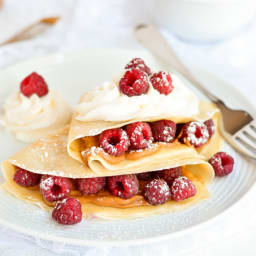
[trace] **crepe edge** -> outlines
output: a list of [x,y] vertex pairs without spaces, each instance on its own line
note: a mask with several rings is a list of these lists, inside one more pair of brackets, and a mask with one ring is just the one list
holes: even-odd
[[[148,217],[154,215],[169,213],[183,210],[191,206],[196,204],[200,201],[205,199],[209,197],[210,195],[207,188],[207,183],[201,184],[200,182],[196,182],[195,185],[197,189],[197,193],[194,197],[178,202],[171,200],[162,205],[156,206],[140,206],[129,208],[119,208],[99,206],[91,203],[82,204],[83,217],[87,219],[131,219],[144,217]],[[1,189],[18,199],[37,206],[46,211],[50,211],[54,208],[45,203],[42,197],[37,198],[39,192],[37,191],[29,190],[20,186],[11,179],[12,175],[8,173],[13,173],[13,167],[10,162],[4,161],[1,166],[5,179],[5,183],[0,186]],[[26,192],[30,191],[29,196],[27,197],[22,196],[22,191]],[[32,194],[30,193],[36,193],[36,195]]]

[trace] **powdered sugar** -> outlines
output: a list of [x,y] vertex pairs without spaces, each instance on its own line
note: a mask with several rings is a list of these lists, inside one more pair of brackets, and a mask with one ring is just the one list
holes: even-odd
[[206,125],[202,123],[197,121],[192,121],[194,122],[191,122],[186,125],[185,126],[183,132],[183,140],[186,144],[187,141],[189,144],[194,146],[197,147],[201,146],[206,143],[209,139],[209,133]]
[[172,198],[176,201],[180,201],[195,195],[196,193],[196,189],[194,185],[189,179],[184,176],[182,176],[175,179],[171,187],[171,192]]
[[145,198],[150,204],[155,205],[162,204],[169,200],[170,194],[170,190],[168,184],[162,179],[154,179],[152,180],[146,184],[144,191],[144,196]]

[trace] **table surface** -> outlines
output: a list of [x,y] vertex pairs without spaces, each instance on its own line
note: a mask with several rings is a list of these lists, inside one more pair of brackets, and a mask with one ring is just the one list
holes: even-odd
[[[20,0],[7,0],[4,7],[0,13],[0,25],[1,31],[15,29],[15,19],[22,21],[31,22],[31,18],[26,21],[27,9],[33,10],[33,17],[57,14],[61,15],[61,20],[54,26],[41,35],[29,40],[0,47],[0,69],[17,62],[29,59],[33,57],[41,56],[55,52],[64,52],[93,47],[127,48],[140,49],[141,47],[134,39],[132,33],[134,21],[127,18],[127,11],[135,6],[135,0],[128,1],[122,0],[96,1],[82,0],[64,0],[60,1],[54,0],[23,0],[22,5]],[[243,93],[247,95],[250,101],[256,102],[256,94],[251,93],[255,87],[254,80],[256,61],[256,19],[231,38],[216,43],[208,44],[190,43],[179,40],[163,27],[162,31],[183,61],[193,63],[207,70],[215,73],[220,77],[232,84]],[[161,255],[190,255],[189,248],[184,248],[184,252],[169,252],[168,247],[168,241],[160,244],[122,248],[112,248],[74,247],[62,244],[55,244],[34,238],[26,237],[0,226],[0,255],[25,255],[121,255],[152,255],[157,253]],[[256,235],[255,222],[248,229],[236,231],[224,240],[216,239],[208,243],[202,242],[202,246],[196,255],[228,255],[231,251],[233,256],[240,255],[256,255],[256,249],[253,240]],[[9,19],[12,23],[5,27],[2,22],[1,17],[8,12]],[[241,221],[245,221],[241,215]],[[15,240],[15,246],[12,245]]]

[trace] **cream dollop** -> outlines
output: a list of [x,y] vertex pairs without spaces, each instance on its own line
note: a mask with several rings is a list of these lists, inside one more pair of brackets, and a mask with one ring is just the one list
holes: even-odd
[[64,126],[70,122],[72,111],[69,105],[65,102],[63,98],[55,92],[50,91],[46,96],[40,97],[35,94],[29,97],[24,96],[23,94],[18,91],[10,95],[6,100],[3,107],[2,124],[6,127],[8,131],[15,133],[16,137],[20,140],[24,142],[31,142],[55,130]]
[[134,119],[140,120],[166,118],[184,117],[185,118],[191,117],[197,115],[199,111],[199,101],[195,94],[185,86],[182,82],[176,75],[172,75],[174,90],[168,95],[161,94],[150,85],[150,87],[147,93],[139,96],[129,97],[121,93],[118,87],[118,83],[114,81],[110,82],[106,82],[100,87],[95,88],[95,89],[84,94],[79,104],[75,107],[76,115],[76,119],[82,121],[95,121],[99,120],[110,121],[128,121]]

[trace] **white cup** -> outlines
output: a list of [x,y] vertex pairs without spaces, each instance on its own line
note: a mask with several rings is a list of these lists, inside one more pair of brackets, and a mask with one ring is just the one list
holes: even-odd
[[155,23],[166,27],[178,36],[184,39],[196,41],[215,41],[226,38],[237,31],[250,22],[256,12],[256,0],[144,0],[143,3],[145,10],[150,19]]

